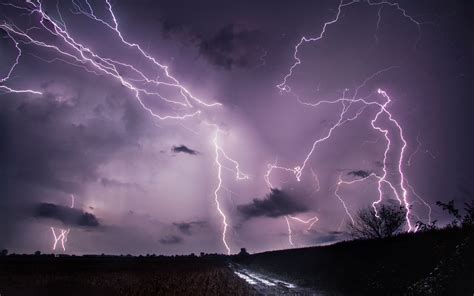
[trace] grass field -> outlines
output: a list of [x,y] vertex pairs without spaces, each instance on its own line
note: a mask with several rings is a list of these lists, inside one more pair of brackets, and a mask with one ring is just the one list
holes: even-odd
[[252,290],[246,285],[229,269],[225,259],[219,258],[174,258],[100,257],[94,258],[74,257],[56,258],[48,256],[35,256],[15,257],[9,256],[0,260],[0,292],[1,296],[18,295],[80,295],[84,296],[99,295],[223,295],[227,294],[236,295],[249,295],[253,294]]
[[[273,295],[465,295],[473,296],[474,291],[474,229],[470,228],[452,228],[416,233],[406,233],[391,238],[371,240],[358,240],[338,243],[330,246],[283,250],[244,256],[233,256],[215,255],[199,257],[193,256],[159,257],[105,256],[83,256],[55,257],[51,255],[18,255],[0,256],[0,295],[80,295],[84,296],[101,295]],[[254,283],[242,279],[242,274],[247,274]],[[296,284],[293,288],[281,281],[286,281]]]

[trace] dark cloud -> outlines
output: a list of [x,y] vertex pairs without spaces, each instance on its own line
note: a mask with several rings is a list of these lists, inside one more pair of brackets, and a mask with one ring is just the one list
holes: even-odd
[[173,35],[181,32],[184,31],[185,26],[182,24],[178,23],[168,20],[163,20],[161,24],[162,32],[164,37],[169,38]]
[[163,20],[161,24],[163,37],[166,38],[174,38],[180,40],[185,44],[197,47],[200,55],[206,59],[209,63],[230,70],[236,67],[247,67],[252,68],[258,65],[262,65],[262,55],[266,55],[267,51],[262,44],[263,32],[255,29],[250,29],[246,26],[241,24],[229,24],[220,28],[212,34],[201,32],[189,25],[170,20]]
[[306,206],[302,204],[300,200],[296,199],[295,196],[291,196],[288,192],[278,189],[272,189],[270,193],[263,199],[254,199],[251,203],[244,205],[239,205],[237,208],[240,213],[246,220],[255,217],[270,217],[274,218],[279,217],[286,215],[304,212],[308,210]]
[[347,174],[347,175],[351,175],[355,177],[365,178],[369,176],[371,173],[370,171],[360,170],[355,170],[353,171],[349,171]]
[[197,155],[199,152],[188,147],[184,145],[179,145],[181,146],[173,146],[171,150],[175,153],[184,153],[192,155]]
[[173,223],[174,226],[182,233],[187,235],[191,235],[192,231],[193,228],[198,227],[200,228],[205,227],[207,226],[207,222],[203,221],[193,221],[191,222],[187,222]]
[[183,240],[180,236],[172,235],[169,235],[165,236],[160,239],[160,243],[163,244],[179,244],[183,242]]
[[257,63],[261,54],[258,43],[261,34],[258,30],[253,30],[237,25],[230,24],[224,27],[208,38],[202,40],[199,45],[199,53],[211,63],[227,69],[231,69],[234,67],[246,67],[253,66]]
[[62,222],[63,224],[71,226],[96,227],[100,226],[97,218],[93,214],[86,212],[81,211],[83,210],[63,206],[50,203],[40,203],[36,208],[34,213],[35,217],[40,218],[47,218],[57,220]]
[[[79,123],[71,123],[70,118],[75,116],[79,109],[85,112],[89,110],[81,106],[71,105],[67,102],[61,102],[59,96],[47,95],[38,100],[17,99],[13,96],[6,96],[0,105],[0,142],[1,150],[0,161],[5,169],[6,176],[14,180],[65,193],[80,193],[84,183],[96,181],[98,178],[96,169],[103,163],[108,161],[113,153],[128,144],[132,144],[136,138],[133,133],[128,134],[123,132],[122,125],[129,121],[128,117],[123,116],[123,123],[117,123],[102,115],[92,116],[86,121]],[[117,113],[124,112],[126,102],[119,109]],[[78,97],[74,93],[67,96]]]

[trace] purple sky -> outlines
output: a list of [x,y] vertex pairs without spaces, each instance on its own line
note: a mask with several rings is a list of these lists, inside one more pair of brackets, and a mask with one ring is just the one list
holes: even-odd
[[[233,253],[244,247],[253,252],[290,247],[286,214],[305,220],[317,216],[318,220],[309,231],[307,225],[290,219],[294,247],[325,244],[346,238],[344,226],[349,219],[343,206],[334,193],[339,177],[347,181],[360,179],[364,173],[381,175],[386,140],[370,124],[379,109],[372,105],[365,108],[358,118],[334,130],[331,137],[317,146],[307,163],[299,183],[292,172],[274,170],[270,176],[272,192],[263,178],[270,163],[291,169],[303,162],[315,140],[326,135],[339,118],[342,104],[326,104],[315,107],[302,105],[301,101],[314,103],[352,96],[363,81],[380,70],[390,69],[368,80],[355,97],[383,101],[377,89],[384,89],[392,100],[387,108],[402,127],[407,146],[402,168],[409,185],[432,207],[432,218],[443,224],[448,219],[434,202],[454,199],[459,207],[473,196],[473,144],[472,7],[468,1],[401,1],[400,5],[413,20],[404,16],[402,11],[388,4],[355,3],[342,8],[338,22],[327,26],[323,39],[299,46],[300,62],[287,82],[292,92],[282,92],[278,87],[294,62],[294,49],[302,36],[317,37],[326,23],[336,17],[339,1],[303,1],[295,5],[270,1],[197,1],[113,1],[112,6],[123,36],[169,67],[169,71],[192,95],[209,103],[220,102],[222,106],[210,107],[200,106],[201,115],[183,120],[158,120],[140,105],[133,92],[109,75],[95,75],[90,64],[78,67],[74,60],[35,44],[5,27],[22,30],[40,41],[66,49],[65,43],[42,27],[38,13],[26,14],[31,5],[11,0],[0,6],[0,78],[7,76],[17,55],[14,40],[18,41],[23,54],[8,80],[0,82],[0,247],[15,252],[51,251],[54,240],[50,227],[70,229],[66,245],[67,253],[134,253],[178,254],[194,252],[227,252],[222,240],[222,218],[216,208],[214,192],[218,183],[214,136],[219,126],[218,143],[229,157],[239,162],[241,171],[250,177],[246,180],[236,180],[232,162],[222,156],[222,188],[217,192],[220,206],[227,219],[226,240]],[[86,0],[60,1],[58,14],[55,1],[44,1],[44,13],[60,24],[62,19],[70,35],[99,55],[132,64],[154,79],[164,79],[164,71],[154,66],[135,49],[124,45],[113,30],[77,11],[88,8]],[[339,188],[351,214],[377,200],[377,180],[370,179]],[[387,158],[388,180],[399,183],[397,158],[402,144],[388,118],[381,118],[381,124],[389,130],[393,149]],[[142,97],[146,107],[159,114],[180,114],[185,110],[151,95]],[[427,220],[428,210],[407,186],[413,214],[410,221]],[[96,17],[112,23],[104,1],[91,1]],[[35,89],[43,94],[14,93],[1,89],[2,85],[17,89]],[[181,96],[175,88],[160,88],[162,95],[172,98]],[[363,105],[355,104],[348,110],[346,119],[355,116]],[[127,79],[138,79],[124,66],[117,71]],[[384,201],[395,198],[385,187]],[[76,198],[71,210],[71,193]],[[318,185],[312,171],[318,176]]]

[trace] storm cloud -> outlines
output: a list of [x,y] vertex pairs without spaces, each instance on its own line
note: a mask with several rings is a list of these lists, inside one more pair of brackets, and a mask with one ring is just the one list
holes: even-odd
[[211,63],[227,69],[231,69],[234,67],[242,67],[255,66],[259,57],[261,54],[257,49],[259,48],[258,41],[261,34],[256,30],[252,30],[235,24],[231,24],[222,28],[213,35],[208,38],[201,41],[199,45],[199,53],[203,56]]
[[347,175],[351,175],[355,177],[365,178],[369,176],[371,173],[370,171],[362,170],[353,170],[355,171],[349,171],[347,174]]
[[197,228],[202,228],[207,226],[207,222],[203,221],[193,221],[191,222],[185,222],[173,223],[173,224],[178,230],[180,232],[183,234],[190,235],[192,234],[192,229]]
[[183,241],[182,237],[175,235],[168,235],[163,237],[158,241],[162,244],[168,245],[179,244],[183,242]]
[[251,203],[243,205],[239,205],[237,208],[241,215],[247,220],[256,217],[268,217],[275,218],[291,214],[306,212],[309,208],[303,204],[296,198],[287,192],[279,189],[271,189],[271,192],[262,199],[253,199]]
[[190,148],[184,145],[180,145],[178,146],[173,146],[171,150],[175,153],[183,153],[191,155],[197,155],[198,153],[197,151]]
[[67,207],[50,203],[40,203],[35,210],[34,216],[37,218],[47,218],[57,220],[68,226],[99,227],[99,222],[97,218],[91,213],[85,212],[79,209]]

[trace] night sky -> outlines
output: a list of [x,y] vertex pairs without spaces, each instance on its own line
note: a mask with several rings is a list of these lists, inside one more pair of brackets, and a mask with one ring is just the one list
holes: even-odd
[[[432,207],[432,218],[442,225],[450,220],[434,203],[454,199],[458,206],[473,198],[474,183],[473,164],[474,138],[472,4],[468,1],[399,1],[399,6],[379,0],[357,3],[344,2],[337,21],[326,26],[322,39],[300,45],[297,56],[301,62],[283,84],[295,60],[295,47],[303,36],[316,38],[321,34],[325,23],[335,19],[340,1],[110,1],[121,33],[126,42],[139,44],[141,49],[162,64],[189,94],[175,86],[147,84],[126,62],[149,78],[173,84],[164,71],[132,46],[125,45],[113,28],[113,20],[105,0],[44,1],[31,3],[3,0],[0,7],[0,247],[13,252],[52,252],[54,240],[52,231],[68,230],[65,253],[158,254],[184,254],[194,252],[228,252],[223,242],[223,218],[217,209],[216,198],[228,225],[224,238],[233,253],[245,246],[250,252],[325,244],[345,239],[345,225],[350,219],[335,192],[338,181],[364,180],[338,189],[351,215],[378,199],[377,180],[368,175],[383,173],[386,138],[370,125],[378,110],[376,105],[340,103],[308,105],[345,98],[364,98],[382,103],[385,97],[376,91],[384,90],[391,100],[386,107],[400,125],[407,144],[401,166],[405,179],[401,180],[397,165],[403,143],[387,116],[382,115],[379,124],[388,130],[392,145],[386,161],[387,179],[396,184],[404,183],[411,208],[410,222],[428,221],[428,209],[420,198]],[[53,34],[55,28],[46,17],[101,59],[85,53],[82,61],[61,37]],[[334,129],[329,138],[318,144],[310,156],[298,182],[293,169],[302,164],[317,139],[325,137],[340,118],[341,109],[347,107],[344,124]],[[92,63],[114,64],[112,71],[125,82],[96,68]],[[387,185],[383,190],[383,202],[398,203]],[[147,90],[139,102],[127,82]],[[159,119],[150,112],[161,115],[192,115],[183,119]],[[289,216],[305,220],[318,217],[311,228]],[[288,169],[274,169],[266,181],[268,164]],[[290,224],[293,246],[289,242],[287,220]],[[51,46],[74,55],[68,57]],[[238,162],[239,176],[231,159]],[[64,252],[58,245],[55,252]],[[38,93],[16,91],[33,90]]]

